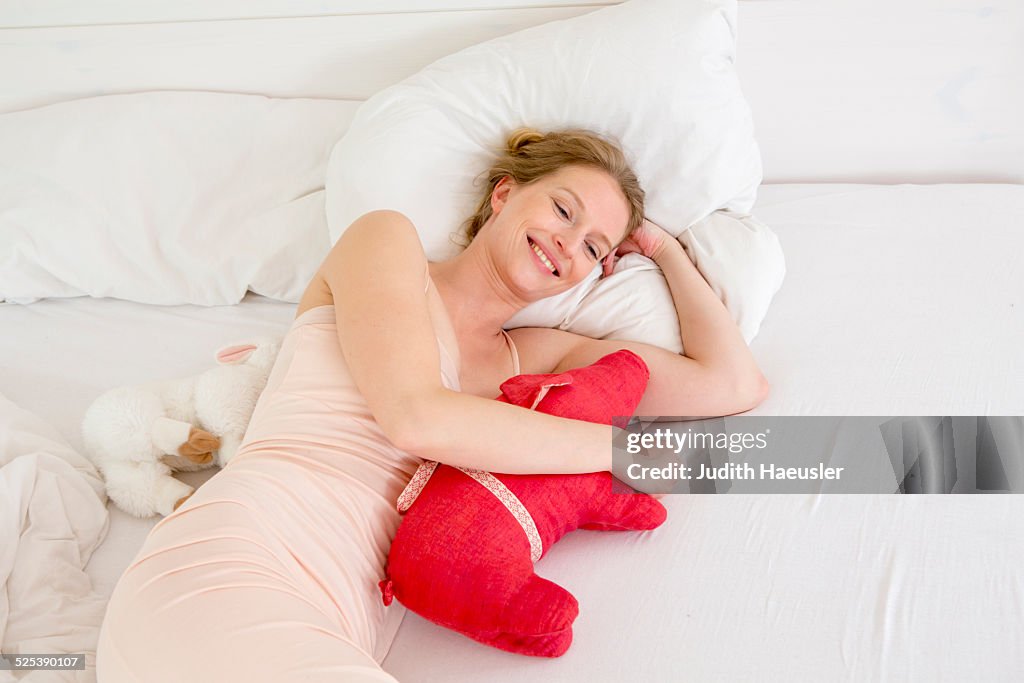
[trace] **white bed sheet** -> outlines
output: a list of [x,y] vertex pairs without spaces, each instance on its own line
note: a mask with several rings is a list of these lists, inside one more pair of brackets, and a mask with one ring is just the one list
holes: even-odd
[[[571,533],[540,562],[538,572],[570,589],[582,604],[572,648],[559,660],[530,659],[493,650],[407,614],[384,666],[402,681],[494,681],[859,680],[1012,680],[1024,666],[1019,644],[1024,638],[1024,502],[1020,496],[732,496],[668,496],[669,522],[651,534]],[[843,415],[1024,415],[1023,313],[1024,271],[1015,265],[1023,247],[1024,186],[763,186],[756,214],[777,232],[787,256],[788,277],[752,347],[774,390],[756,414]],[[296,306],[250,295],[238,306],[206,308],[191,306],[157,307],[110,299],[44,300],[30,306],[0,305],[0,393],[51,422],[75,448],[82,448],[78,422],[92,398],[111,386],[198,372],[210,366],[215,348],[257,333],[284,332]],[[110,531],[86,568],[100,594],[107,595],[155,520],[134,520],[111,506]],[[191,474],[193,485],[213,473]]]
[[1024,249],[1024,185],[1002,184],[886,185],[762,185],[754,211],[758,218],[777,232],[786,258],[787,276],[752,347],[772,387],[770,397],[750,414],[777,415],[1024,415],[1024,271],[1019,262]]

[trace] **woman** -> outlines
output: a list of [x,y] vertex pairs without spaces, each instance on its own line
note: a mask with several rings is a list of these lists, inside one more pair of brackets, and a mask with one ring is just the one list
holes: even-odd
[[[502,381],[517,373],[548,373],[589,364],[615,349],[628,348],[644,358],[652,375],[637,414],[722,415],[745,411],[763,400],[768,388],[736,326],[675,239],[643,218],[643,192],[616,145],[583,130],[543,134],[526,129],[514,132],[492,170],[478,211],[468,222],[469,247],[447,262],[428,263],[413,224],[398,212],[376,211],[359,218],[335,244],[305,293],[237,456],[154,529],[115,589],[103,625],[97,657],[99,683],[183,681],[394,681],[380,666],[403,613],[399,605],[383,608],[377,587],[399,519],[394,503],[422,459],[506,473],[584,473],[611,469],[611,427],[545,415],[493,400]],[[665,273],[677,307],[686,356],[641,343],[594,340],[560,330],[525,328],[506,333],[501,325],[526,304],[570,289],[601,263],[608,274],[617,256],[636,250],[654,259]]]

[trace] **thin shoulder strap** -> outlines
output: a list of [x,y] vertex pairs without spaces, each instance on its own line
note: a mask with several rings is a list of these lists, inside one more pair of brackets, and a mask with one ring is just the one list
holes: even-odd
[[521,374],[518,352],[514,342],[509,334],[502,328],[502,332],[506,340],[511,352],[513,363],[513,374],[517,375]]
[[425,286],[424,290],[425,294],[428,291],[430,282],[429,267],[429,262],[427,262],[425,269]]

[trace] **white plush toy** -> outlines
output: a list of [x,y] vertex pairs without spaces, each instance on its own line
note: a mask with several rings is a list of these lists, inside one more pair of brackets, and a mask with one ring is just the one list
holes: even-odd
[[147,383],[139,386],[115,388],[99,396],[87,410],[82,423],[82,435],[89,456],[103,474],[109,496],[121,509],[135,516],[168,515],[195,491],[193,487],[173,477],[172,471],[195,471],[216,465],[223,467],[231,460],[240,445],[260,394],[264,388],[280,347],[280,339],[262,336],[253,342],[226,346],[216,352],[218,366],[196,376]]

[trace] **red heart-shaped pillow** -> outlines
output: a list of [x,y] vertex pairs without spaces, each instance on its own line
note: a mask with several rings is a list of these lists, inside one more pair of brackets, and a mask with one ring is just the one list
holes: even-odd
[[[405,606],[427,619],[494,647],[523,654],[554,657],[563,654],[572,642],[572,624],[578,613],[578,602],[568,591],[534,573],[534,563],[564,534],[577,528],[609,530],[648,530],[658,527],[666,518],[665,508],[650,496],[633,491],[606,472],[577,475],[506,475],[458,468],[427,461],[420,468],[399,500],[399,510],[408,509],[390,549],[387,577],[379,583],[386,605],[395,597]],[[516,376],[503,383],[498,400],[569,418],[609,424],[617,417],[631,416],[645,390],[650,371],[642,359],[626,349],[606,355],[592,365],[557,374]]]

